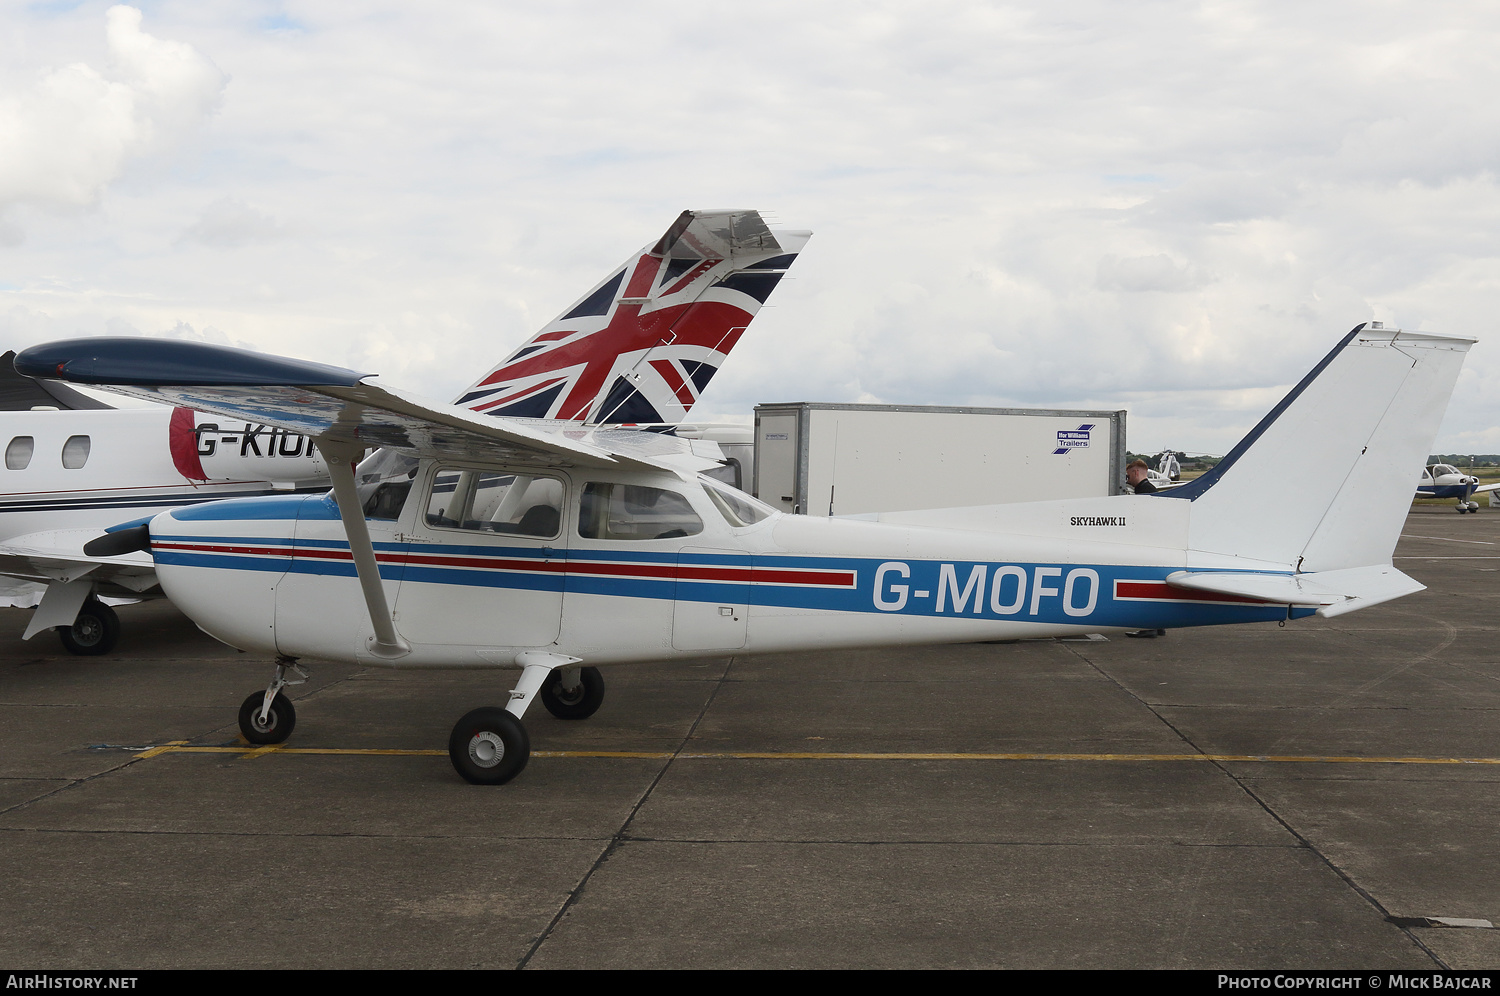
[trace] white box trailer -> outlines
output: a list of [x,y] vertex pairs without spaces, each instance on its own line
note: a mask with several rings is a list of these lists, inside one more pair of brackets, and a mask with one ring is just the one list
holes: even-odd
[[1126,412],[843,404],[799,402],[758,405],[755,410],[754,493],[765,502],[787,511],[823,516],[1110,495],[1124,491]]

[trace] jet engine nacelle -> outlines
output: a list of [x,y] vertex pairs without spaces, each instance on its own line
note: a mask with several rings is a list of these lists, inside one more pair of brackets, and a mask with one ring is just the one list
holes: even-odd
[[178,408],[173,411],[170,428],[170,443],[174,464],[183,476],[193,480],[208,481],[260,480],[278,482],[300,482],[327,481],[327,465],[310,438],[273,426],[227,419],[219,416]]

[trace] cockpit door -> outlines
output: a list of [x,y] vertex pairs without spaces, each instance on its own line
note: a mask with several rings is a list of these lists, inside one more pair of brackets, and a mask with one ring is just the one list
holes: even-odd
[[684,547],[679,553],[671,645],[677,650],[730,650],[744,648],[746,641],[750,586],[750,558],[743,551],[725,550],[697,547]]
[[568,484],[561,476],[504,472],[440,463],[430,470],[409,527],[406,565],[395,607],[397,630],[415,646],[473,647],[477,650],[540,647],[556,642],[560,628],[567,543],[562,526]]

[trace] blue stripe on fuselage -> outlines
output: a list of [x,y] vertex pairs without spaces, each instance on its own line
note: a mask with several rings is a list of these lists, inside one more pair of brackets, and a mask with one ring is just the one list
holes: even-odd
[[[492,547],[376,543],[378,553],[391,559],[380,566],[383,579],[458,586],[555,591],[620,597],[744,604],[773,607],[910,616],[1134,628],[1170,627],[1298,618],[1312,614],[1314,609],[1275,604],[1204,601],[1204,595],[1159,588],[1165,598],[1115,598],[1116,581],[1159,583],[1181,567],[1124,567],[1108,565],[927,561],[781,555],[683,554],[622,550],[547,550],[535,547]],[[352,560],[159,550],[154,553],[159,564],[348,577],[356,576]],[[771,575],[790,570],[809,571],[796,583],[728,578],[721,580],[628,575],[632,563],[654,572],[671,566],[752,569]],[[339,540],[274,540],[251,537],[180,537],[161,538],[206,545],[275,544],[311,550],[348,549]],[[484,567],[483,560],[562,559],[580,566],[578,572]],[[476,558],[478,565],[458,566],[401,563],[408,556]],[[619,566],[624,574],[595,575],[581,572],[607,561]],[[840,584],[839,571],[854,575],[853,587]]]

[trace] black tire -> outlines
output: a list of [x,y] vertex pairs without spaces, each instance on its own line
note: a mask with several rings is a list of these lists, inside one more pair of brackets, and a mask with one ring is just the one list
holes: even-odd
[[591,717],[600,707],[604,699],[605,685],[599,670],[594,667],[579,668],[580,684],[570,692],[562,688],[560,670],[554,670],[543,685],[540,694],[543,705],[554,717],[565,720],[579,720]]
[[466,714],[455,726],[450,736],[449,748],[450,760],[461,777],[473,784],[497,785],[510,781],[524,769],[529,759],[529,737],[522,722],[503,708],[483,707]]
[[264,703],[264,690],[250,695],[241,705],[238,720],[241,734],[249,743],[261,745],[282,743],[288,739],[295,727],[296,715],[292,702],[284,693],[278,692],[272,701],[270,711],[264,723],[260,719],[260,713]]
[[120,633],[119,618],[112,608],[94,598],[89,598],[83,603],[72,626],[56,626],[56,631],[65,649],[74,655],[93,656],[107,654],[116,646]]

